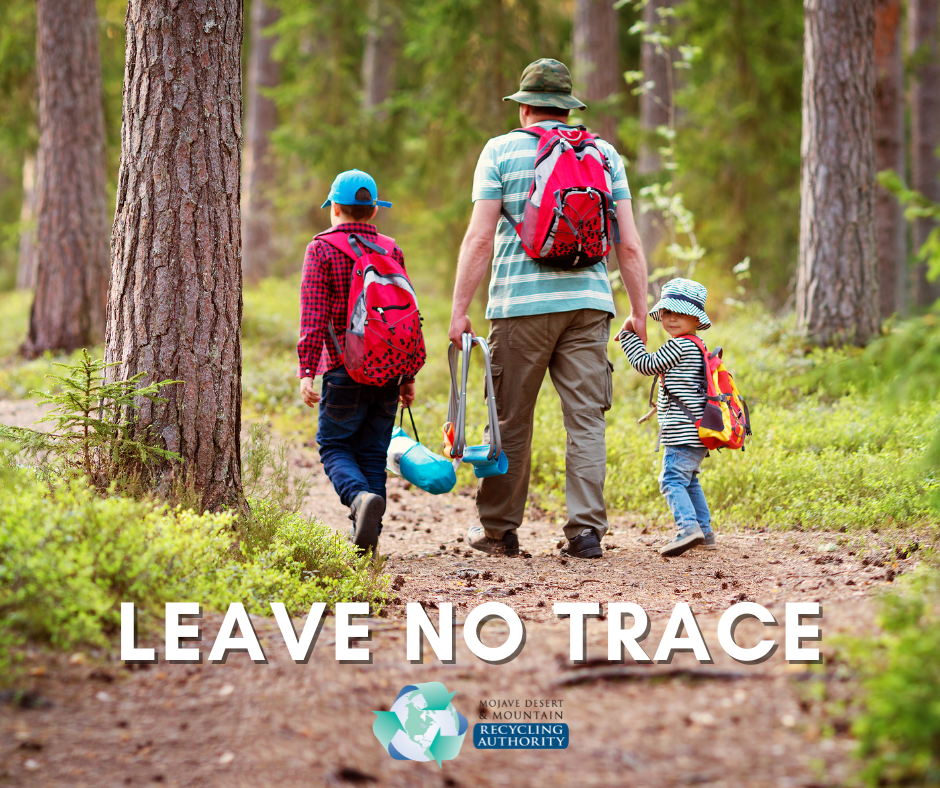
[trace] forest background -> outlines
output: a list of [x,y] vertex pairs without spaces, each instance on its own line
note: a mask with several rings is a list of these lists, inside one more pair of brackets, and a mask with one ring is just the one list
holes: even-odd
[[[316,415],[300,404],[295,374],[299,273],[306,243],[329,222],[320,206],[335,173],[355,166],[372,172],[392,209],[379,211],[379,227],[403,246],[426,321],[429,361],[419,377],[415,418],[433,436],[447,411],[446,332],[457,250],[469,216],[472,173],[484,141],[517,126],[517,106],[500,100],[515,90],[523,67],[537,57],[556,57],[572,66],[576,92],[589,108],[575,117],[616,144],[625,158],[638,222],[650,262],[650,298],[665,277],[693,274],[709,287],[710,343],[720,344],[751,403],[756,430],[745,455],[717,457],[704,474],[719,528],[816,529],[857,534],[892,528],[915,550],[936,542],[940,451],[940,328],[930,267],[939,261],[937,151],[940,140],[940,67],[937,54],[938,4],[932,0],[875,0],[867,41],[874,41],[861,103],[870,123],[843,148],[873,155],[859,177],[859,191],[877,190],[862,223],[877,241],[881,294],[864,330],[815,334],[802,315],[808,284],[797,273],[805,260],[826,257],[801,232],[801,169],[811,157],[804,114],[816,95],[806,92],[804,3],[703,0],[631,2],[503,0],[378,0],[352,5],[316,0],[253,0],[244,4],[241,264],[245,279],[238,414],[299,442],[312,441]],[[161,600],[191,594],[215,609],[242,598],[258,613],[275,597],[297,613],[316,600],[388,599],[388,578],[356,557],[327,527],[297,514],[304,493],[262,431],[253,428],[242,444],[240,477],[249,507],[200,516],[112,486],[113,478],[59,485],[77,468],[74,454],[59,469],[0,466],[0,479],[13,493],[0,501],[0,551],[7,573],[0,578],[0,608],[9,613],[0,632],[0,666],[25,636],[63,646],[105,641],[114,628],[118,599],[156,607]],[[36,3],[7,0],[0,13],[0,399],[20,400],[42,389],[94,399],[80,379],[102,373],[100,335],[84,357],[80,348],[25,348],[35,281],[35,172],[39,141]],[[657,488],[653,430],[635,423],[645,409],[646,383],[618,362],[608,426],[608,498],[611,508],[663,525],[668,513]],[[118,184],[125,57],[125,2],[98,0],[98,16],[109,226]],[[558,516],[564,500],[564,431],[552,395],[540,397],[533,453],[532,505]],[[937,603],[898,617],[906,637],[939,632]],[[897,652],[896,674],[913,692],[933,686]],[[910,751],[932,753],[928,768],[936,768],[936,717]],[[868,269],[854,283],[863,300],[876,294]],[[69,574],[73,560],[94,568],[96,580]],[[473,320],[481,328],[486,287],[480,287]],[[64,380],[47,380],[58,362],[72,365]],[[832,219],[833,205],[820,201],[817,221]],[[836,49],[838,30],[813,33]],[[475,398],[470,419],[482,428],[483,408]],[[876,740],[890,724],[869,716]],[[61,625],[79,607],[75,629]],[[869,247],[862,268],[877,264]],[[651,324],[653,346],[665,337]]]

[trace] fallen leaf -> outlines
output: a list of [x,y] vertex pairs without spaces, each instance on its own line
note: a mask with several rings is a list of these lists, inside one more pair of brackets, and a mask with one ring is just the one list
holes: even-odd
[[219,761],[219,765],[226,765],[232,762],[235,758],[235,754],[231,752],[225,752],[220,756]]

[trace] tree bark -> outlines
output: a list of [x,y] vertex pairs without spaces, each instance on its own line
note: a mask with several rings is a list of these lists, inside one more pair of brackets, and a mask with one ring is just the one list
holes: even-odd
[[[911,135],[912,187],[934,201],[940,203],[940,165],[936,153],[940,140],[940,51],[938,47],[938,15],[940,0],[909,0],[909,39],[912,65],[911,94]],[[913,273],[913,301],[918,306],[929,306],[940,297],[940,283],[926,280],[927,264],[919,263]],[[913,251],[918,252],[936,223],[927,217],[914,220],[913,233]]]
[[37,253],[35,220],[36,212],[36,177],[37,161],[35,156],[30,155],[25,158],[23,168],[23,195],[20,218],[20,230],[18,264],[16,284],[17,289],[33,289],[36,284],[36,263]]
[[[653,43],[643,41],[641,48],[641,67],[644,82],[654,82],[653,86],[640,95],[640,121],[643,137],[639,150],[637,171],[640,176],[654,175],[662,170],[662,162],[658,150],[664,140],[656,141],[654,137],[656,129],[669,124],[672,98],[670,88],[671,53],[662,53]],[[637,227],[651,272],[663,263],[659,251],[664,237],[664,218],[660,212],[653,210],[644,210],[642,205],[638,212]],[[650,0],[643,10],[643,20],[650,29],[659,26],[661,22],[657,9],[672,6],[672,0]]]
[[256,282],[268,274],[274,251],[272,247],[271,202],[268,193],[276,178],[275,168],[269,154],[269,136],[277,126],[277,109],[273,100],[261,93],[263,89],[277,87],[280,77],[279,63],[271,56],[277,37],[264,35],[262,31],[277,21],[280,15],[279,9],[262,0],[253,0],[251,12],[251,50],[247,72],[247,91],[245,121],[244,174],[245,179],[242,266],[245,279]]
[[[876,70],[875,99],[875,151],[877,171],[892,170],[905,179],[904,75],[901,42],[902,0],[876,0],[875,13],[876,20],[874,50]],[[906,225],[901,204],[891,192],[879,185],[876,189],[876,231],[878,258],[880,314],[883,319],[906,310],[907,296]]]
[[378,109],[387,99],[394,87],[398,25],[395,7],[386,0],[370,0],[368,12],[369,18],[369,26],[366,34],[364,54],[362,65],[362,110],[368,113],[374,113],[378,120],[383,120],[386,115],[385,111]]
[[796,300],[799,326],[812,342],[824,346],[848,343],[863,345],[878,331],[878,294],[874,204],[875,200],[873,111],[875,76],[873,53],[874,27],[874,0],[805,0],[801,209],[800,249]]
[[135,430],[139,434],[148,429],[161,438],[167,449],[182,455],[186,480],[193,484],[204,508],[213,509],[241,504],[240,449],[242,276],[240,254],[240,180],[242,3],[238,0],[190,0],[130,0],[127,12],[121,164],[112,239],[112,278],[109,296],[106,360],[118,364],[108,370],[112,379],[146,372],[150,381],[172,379],[182,382],[164,389],[165,404],[143,404]]
[[108,278],[108,244],[103,97],[95,0],[39,0],[37,7],[37,69],[39,76],[39,160],[42,164],[37,188],[36,209],[37,220],[36,287],[28,336],[22,350],[25,356],[35,356],[47,350],[69,351],[102,341]]
[[619,70],[618,61],[617,12],[613,0],[575,0],[573,41],[574,61],[574,75],[577,88],[575,94],[587,104],[592,128],[604,139],[616,146],[618,114],[615,107],[610,106],[592,107],[592,102],[616,101],[622,78]]

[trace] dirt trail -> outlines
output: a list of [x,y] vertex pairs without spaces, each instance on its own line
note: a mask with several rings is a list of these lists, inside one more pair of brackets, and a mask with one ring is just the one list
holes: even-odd
[[[739,665],[723,654],[715,634],[718,617],[733,601],[754,600],[768,607],[782,625],[785,601],[820,600],[823,605],[823,648],[839,632],[858,632],[873,627],[873,595],[900,571],[908,571],[915,559],[897,560],[892,547],[914,536],[896,531],[884,534],[720,532],[718,552],[694,551],[667,561],[654,551],[667,532],[615,516],[603,560],[565,559],[559,555],[560,525],[546,518],[525,522],[519,538],[529,557],[493,558],[467,549],[463,535],[475,520],[472,489],[433,498],[392,478],[382,547],[398,596],[385,617],[372,620],[372,665],[339,664],[334,658],[334,619],[327,619],[308,665],[291,663],[272,620],[256,622],[269,663],[255,666],[241,653],[221,665],[157,665],[144,670],[126,670],[114,654],[71,656],[29,652],[30,686],[51,707],[31,709],[0,705],[0,785],[83,786],[149,785],[198,786],[309,786],[334,785],[431,786],[742,786],[805,787],[843,784],[852,762],[844,725],[828,738],[819,706],[811,700],[811,684],[828,678],[783,661],[783,627],[765,630],[752,621],[739,626],[736,638],[746,647],[771,636],[782,645],[770,660],[758,666]],[[570,746],[564,751],[476,750],[469,736],[458,758],[443,765],[389,759],[372,735],[373,710],[387,710],[403,685],[439,680],[456,693],[454,703],[473,725],[480,721],[479,701],[555,701],[570,729]],[[687,600],[695,611],[715,663],[703,669],[730,672],[726,677],[606,678],[607,620],[588,621],[586,666],[568,662],[569,624],[552,613],[554,601],[638,602],[653,619],[646,650],[652,654],[675,602]],[[474,657],[464,645],[460,625],[470,608],[493,599],[511,605],[526,622],[526,644],[518,659],[491,666]],[[434,621],[439,602],[453,601],[458,626],[456,664],[443,666],[426,647],[423,665],[406,662],[404,604],[422,601]],[[345,531],[348,521],[311,451],[295,449],[291,461],[318,476],[304,510]],[[200,649],[207,653],[220,617],[206,618]],[[485,643],[502,643],[502,626],[489,623],[482,632]],[[702,669],[689,654],[681,654],[671,667]]]

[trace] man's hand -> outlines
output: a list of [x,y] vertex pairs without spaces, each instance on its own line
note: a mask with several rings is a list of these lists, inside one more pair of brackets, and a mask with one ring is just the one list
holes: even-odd
[[306,405],[312,408],[316,406],[321,401],[321,395],[315,388],[314,383],[314,379],[310,377],[303,377],[300,382],[301,394],[303,400]]
[[415,397],[415,381],[400,384],[399,391],[399,402],[405,407],[409,407],[413,404]]
[[647,314],[643,312],[641,313],[633,313],[628,317],[627,321],[631,323],[631,330],[636,333],[645,345],[648,341],[647,326]]
[[461,342],[462,334],[467,333],[474,334],[469,316],[465,315],[452,315],[449,331],[449,340],[460,348]]
[[647,341],[646,320],[646,314],[640,314],[638,315],[631,313],[624,322],[617,336],[619,338],[620,334],[625,333],[634,333],[638,335],[645,345]]

